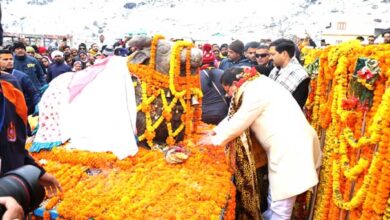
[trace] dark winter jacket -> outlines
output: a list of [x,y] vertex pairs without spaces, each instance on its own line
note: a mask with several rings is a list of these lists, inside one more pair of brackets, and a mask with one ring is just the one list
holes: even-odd
[[213,124],[215,124],[206,120],[212,118],[212,119],[217,118],[220,122],[227,114],[228,110],[228,106],[227,101],[225,98],[225,92],[220,82],[221,77],[223,73],[223,71],[219,69],[211,68],[213,69],[208,69],[200,71],[201,85],[203,95],[202,102],[202,118],[204,122]]
[[71,67],[63,62],[59,63],[54,62],[48,67],[47,80],[49,83],[52,80],[56,77],[62,74],[68,72],[72,72]]
[[14,77],[8,74],[2,74],[0,78],[0,148],[1,166],[0,175],[28,164],[36,166],[41,169],[43,176],[44,169],[39,166],[29,154],[25,148],[26,136],[27,108],[21,91],[5,78]]
[[14,59],[14,69],[21,71],[27,74],[30,78],[36,88],[39,89],[46,84],[45,75],[40,63],[34,57],[28,56],[15,56]]
[[227,58],[223,59],[220,64],[218,69],[225,70],[231,67],[242,67],[246,66],[248,67],[252,67],[253,65],[247,58],[243,57],[240,58],[240,59],[236,61],[232,61]]
[[28,115],[29,115],[33,114],[35,110],[35,106],[37,105],[40,100],[40,94],[38,88],[35,87],[30,78],[28,75],[18,70],[12,69],[11,73],[18,81],[21,87],[28,109]]

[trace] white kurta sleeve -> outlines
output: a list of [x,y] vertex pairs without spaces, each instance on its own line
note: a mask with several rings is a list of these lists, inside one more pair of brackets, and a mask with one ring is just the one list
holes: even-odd
[[227,125],[228,121],[228,116],[227,116],[212,130],[216,133],[217,133],[221,132],[226,125]]
[[234,115],[227,121],[222,124],[218,125],[218,129],[215,130],[216,134],[211,138],[213,145],[224,145],[241,134],[245,130],[256,120],[263,111],[266,105],[266,94],[259,94],[258,86],[255,86],[258,84],[257,80],[250,83],[247,87],[243,88],[244,90],[242,105]]

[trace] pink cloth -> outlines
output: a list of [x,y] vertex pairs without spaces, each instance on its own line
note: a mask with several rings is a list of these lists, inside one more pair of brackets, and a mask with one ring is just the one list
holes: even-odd
[[94,65],[81,71],[80,71],[73,75],[73,77],[70,82],[68,87],[70,95],[69,98],[69,103],[71,103],[76,96],[92,81],[96,78],[96,76],[106,68],[106,64],[107,64],[110,58],[106,58],[101,61],[101,62]]

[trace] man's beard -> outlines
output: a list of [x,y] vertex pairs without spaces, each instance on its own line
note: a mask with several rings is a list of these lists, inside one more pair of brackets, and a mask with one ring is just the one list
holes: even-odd
[[1,68],[1,70],[8,73],[12,73],[13,69],[14,68]]

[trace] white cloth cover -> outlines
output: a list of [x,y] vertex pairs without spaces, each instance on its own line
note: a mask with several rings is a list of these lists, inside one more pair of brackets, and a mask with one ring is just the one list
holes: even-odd
[[62,117],[64,108],[66,108],[68,101],[69,97],[68,86],[73,77],[74,72],[69,72],[60,75],[51,81],[49,86],[42,96],[41,100],[38,105],[39,113],[39,125],[38,130],[36,134],[30,151],[36,152],[42,149],[50,149],[63,143],[69,139],[68,135],[64,134],[60,127],[61,121],[63,121]]
[[69,147],[84,150],[99,152],[112,151],[120,160],[130,155],[135,155],[138,150],[135,138],[136,107],[134,87],[126,63],[126,58],[114,56],[109,61],[106,68],[91,82],[87,85],[79,95],[75,97],[68,107],[66,119],[68,123],[64,123],[64,132],[68,132],[71,139]]
[[[63,95],[66,103],[62,103],[59,112],[58,126],[56,129],[61,132],[61,142],[70,139],[69,148],[97,152],[105,152],[112,151],[120,160],[130,155],[132,156],[136,154],[138,150],[135,134],[136,129],[136,104],[134,87],[127,66],[125,57],[114,56],[110,57],[104,68],[90,81],[83,88],[73,99],[69,100],[69,88],[62,90],[68,95]],[[72,80],[77,80],[77,72],[68,84],[72,85]],[[41,138],[40,127],[36,139],[40,140]],[[49,90],[53,85],[49,85]]]

